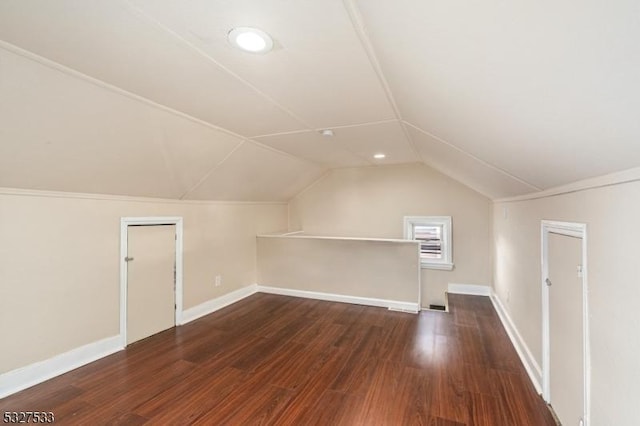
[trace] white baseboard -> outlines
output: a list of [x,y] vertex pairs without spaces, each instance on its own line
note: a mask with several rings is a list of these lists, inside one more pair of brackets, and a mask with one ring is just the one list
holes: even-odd
[[484,296],[492,296],[492,288],[487,285],[476,285],[466,284],[448,283],[448,293],[455,294],[471,295]]
[[496,311],[508,335],[520,358],[537,392],[540,394],[542,393],[542,371],[515,325],[495,292],[491,292],[491,300]]
[[258,292],[281,295],[305,298],[328,301],[347,303],[379,307],[384,307],[393,310],[414,313],[419,312],[419,303],[397,301],[382,299],[361,297],[319,292],[290,289],[258,285],[257,288]]
[[256,293],[258,286],[253,284],[239,289],[214,299],[208,300],[208,301],[183,311],[182,322],[180,326],[207,315],[239,301]]
[[7,372],[0,375],[0,398],[2,398],[60,375],[99,359],[107,356],[123,349],[119,336],[113,336],[76,348],[72,350],[55,356],[46,360]]

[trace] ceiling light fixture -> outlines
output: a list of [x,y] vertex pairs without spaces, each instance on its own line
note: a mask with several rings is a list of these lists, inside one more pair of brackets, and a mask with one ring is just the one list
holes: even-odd
[[383,159],[387,156],[386,155],[382,153],[379,153],[372,156],[376,159]]
[[322,136],[327,137],[333,137],[334,135],[334,134],[333,130],[329,129],[325,129],[320,132]]
[[252,53],[266,53],[273,49],[273,39],[265,32],[256,28],[246,27],[238,27],[231,30],[228,34],[228,40],[233,46],[244,51]]

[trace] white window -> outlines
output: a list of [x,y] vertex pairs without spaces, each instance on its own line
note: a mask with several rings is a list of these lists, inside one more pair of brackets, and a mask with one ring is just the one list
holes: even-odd
[[421,264],[423,268],[450,270],[453,269],[452,255],[451,216],[406,216],[404,220],[405,238],[420,241],[420,254]]

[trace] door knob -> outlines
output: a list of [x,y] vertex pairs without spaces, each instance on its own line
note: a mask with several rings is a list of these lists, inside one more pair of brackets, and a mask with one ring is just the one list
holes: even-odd
[[129,262],[134,260],[134,258],[132,257],[125,257],[125,262]]

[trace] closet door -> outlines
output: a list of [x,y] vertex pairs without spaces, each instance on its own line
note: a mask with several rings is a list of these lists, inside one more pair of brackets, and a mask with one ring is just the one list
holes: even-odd
[[133,226],[129,225],[128,230],[127,277],[127,344],[129,344],[175,326],[175,265],[176,231],[175,225],[147,225]]

